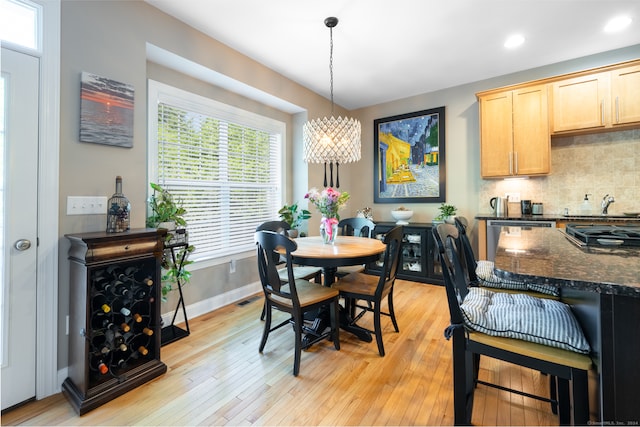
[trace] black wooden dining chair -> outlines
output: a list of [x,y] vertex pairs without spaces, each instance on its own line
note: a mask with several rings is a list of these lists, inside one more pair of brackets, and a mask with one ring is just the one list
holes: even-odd
[[[369,332],[375,334],[379,355],[384,357],[385,353],[382,336],[381,315],[389,316],[396,332],[399,332],[393,304],[393,291],[399,264],[399,257],[403,236],[403,226],[396,226],[385,235],[384,241],[386,245],[382,269],[379,276],[363,273],[351,273],[334,283],[333,288],[340,291],[340,295],[345,299],[345,311],[356,315],[351,318],[350,324],[355,325],[360,318],[368,312],[373,312],[374,330]],[[381,306],[385,296],[387,300],[388,312],[382,312]],[[368,302],[366,306],[358,304],[358,301]],[[355,314],[358,308],[361,311]]]
[[[317,267],[294,265],[293,269],[295,278],[298,279],[313,280],[317,283],[322,283],[322,268]],[[266,230],[286,234],[290,227],[288,223],[284,221],[268,221],[259,225],[256,229],[256,231],[261,231]],[[278,269],[281,280],[286,281],[288,280],[286,268]]]
[[[298,279],[311,280],[317,283],[322,283],[322,268],[309,266],[293,265],[294,278]],[[286,234],[291,227],[286,221],[268,221],[259,225],[256,229],[256,231],[262,231],[264,230],[276,232],[282,234]],[[288,272],[286,268],[281,268],[277,271],[282,282],[286,283],[288,280]],[[274,260],[279,264],[283,264],[284,262],[283,258],[278,254],[274,254]],[[260,319],[264,321],[265,315],[265,306],[263,308]]]
[[[298,375],[300,368],[301,350],[327,338],[332,340],[336,350],[340,350],[339,331],[339,309],[338,305],[339,295],[338,290],[300,279],[294,277],[291,255],[297,248],[296,242],[285,235],[270,231],[256,231],[258,270],[265,299],[265,321],[263,333],[258,352],[263,352],[270,333],[284,326],[292,324],[295,336],[294,362],[293,371],[294,376]],[[314,312],[328,305],[330,309],[330,330],[317,332],[305,326],[304,321],[304,314],[308,312]],[[288,280],[283,282],[278,271],[278,263],[273,255],[280,247],[286,251],[284,256]],[[272,312],[274,308],[287,313],[291,316],[272,328]],[[303,346],[303,333],[307,335]]]
[[[340,220],[338,227],[341,235],[364,237],[371,238],[376,224],[371,220],[361,217],[353,217],[351,218],[345,218]],[[346,266],[338,267],[335,275],[338,279],[351,273],[364,271],[365,267],[364,265],[355,265],[353,266]]]
[[[468,288],[468,281],[461,262],[462,257],[458,232],[454,225],[440,224],[432,230],[441,261],[450,315],[450,326],[445,329],[446,339],[453,338],[454,425],[470,425],[475,387],[480,384],[551,403],[553,413],[558,406],[560,424],[585,425],[589,419],[588,384],[588,371],[591,366],[591,360],[587,354],[552,346],[547,343],[558,344],[562,338],[576,338],[571,343],[585,341],[579,347],[580,352],[588,351],[588,345],[568,307],[558,301],[524,295],[514,295],[496,292],[477,287]],[[551,387],[550,398],[543,397],[489,383],[478,378],[480,358],[481,354],[549,374]],[[497,294],[506,299],[526,300],[526,304],[509,306],[508,310],[492,306],[488,311],[496,319],[508,317],[513,324],[509,328],[483,329],[477,326],[481,322],[484,311],[468,306],[466,312],[463,308],[477,294],[486,300]],[[537,304],[554,306],[554,315],[531,317],[534,311],[529,308]],[[544,331],[552,336],[526,336],[522,330],[515,330],[518,323],[522,325],[533,325],[536,331]],[[514,333],[519,339],[506,337],[506,332]]]

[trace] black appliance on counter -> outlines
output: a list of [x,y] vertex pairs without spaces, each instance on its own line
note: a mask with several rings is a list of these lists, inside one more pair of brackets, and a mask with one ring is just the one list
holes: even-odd
[[620,225],[571,224],[567,224],[566,229],[566,233],[587,246],[640,246],[640,225],[628,225],[624,224]]

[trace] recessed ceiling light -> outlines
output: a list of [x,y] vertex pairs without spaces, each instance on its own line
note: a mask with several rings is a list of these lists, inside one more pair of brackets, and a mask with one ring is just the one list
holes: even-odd
[[516,48],[524,43],[525,39],[522,35],[518,34],[509,37],[504,44],[504,47],[510,49]]
[[632,21],[631,17],[625,16],[621,16],[614,18],[609,21],[604,28],[604,31],[609,33],[621,31],[622,30],[629,26]]

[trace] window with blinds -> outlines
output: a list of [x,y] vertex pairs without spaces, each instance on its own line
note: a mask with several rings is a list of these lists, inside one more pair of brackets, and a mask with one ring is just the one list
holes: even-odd
[[155,102],[148,105],[156,105],[155,128],[149,139],[156,150],[150,150],[150,171],[157,171],[149,178],[172,192],[182,203],[187,212],[185,216],[190,243],[196,248],[190,259],[197,261],[227,256],[255,249],[254,234],[256,227],[264,221],[273,220],[282,204],[282,178],[281,174],[282,142],[284,135],[284,123],[260,116],[158,83],[153,81]]

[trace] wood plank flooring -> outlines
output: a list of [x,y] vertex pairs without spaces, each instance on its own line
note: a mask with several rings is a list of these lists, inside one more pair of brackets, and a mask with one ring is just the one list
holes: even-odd
[[[168,367],[167,373],[80,417],[61,394],[21,406],[2,415],[2,425],[162,425],[166,426],[201,425],[453,425],[451,342],[444,340],[443,331],[448,324],[448,312],[444,288],[400,280],[396,283],[395,302],[400,332],[395,332],[388,317],[383,320],[386,357],[379,357],[375,343],[365,343],[346,332],[341,333],[341,351],[336,351],[330,341],[321,342],[302,354],[300,376],[292,376],[293,352],[293,333],[288,327],[271,334],[263,354],[257,353],[263,325],[259,318],[262,307],[261,295],[251,298],[251,302],[243,305],[234,304],[190,321],[191,336],[162,347],[161,357]],[[558,425],[558,420],[551,412],[548,404],[479,385],[476,392],[472,423],[476,425]],[[533,393],[548,395],[548,379],[540,373],[482,357],[480,378]]]

